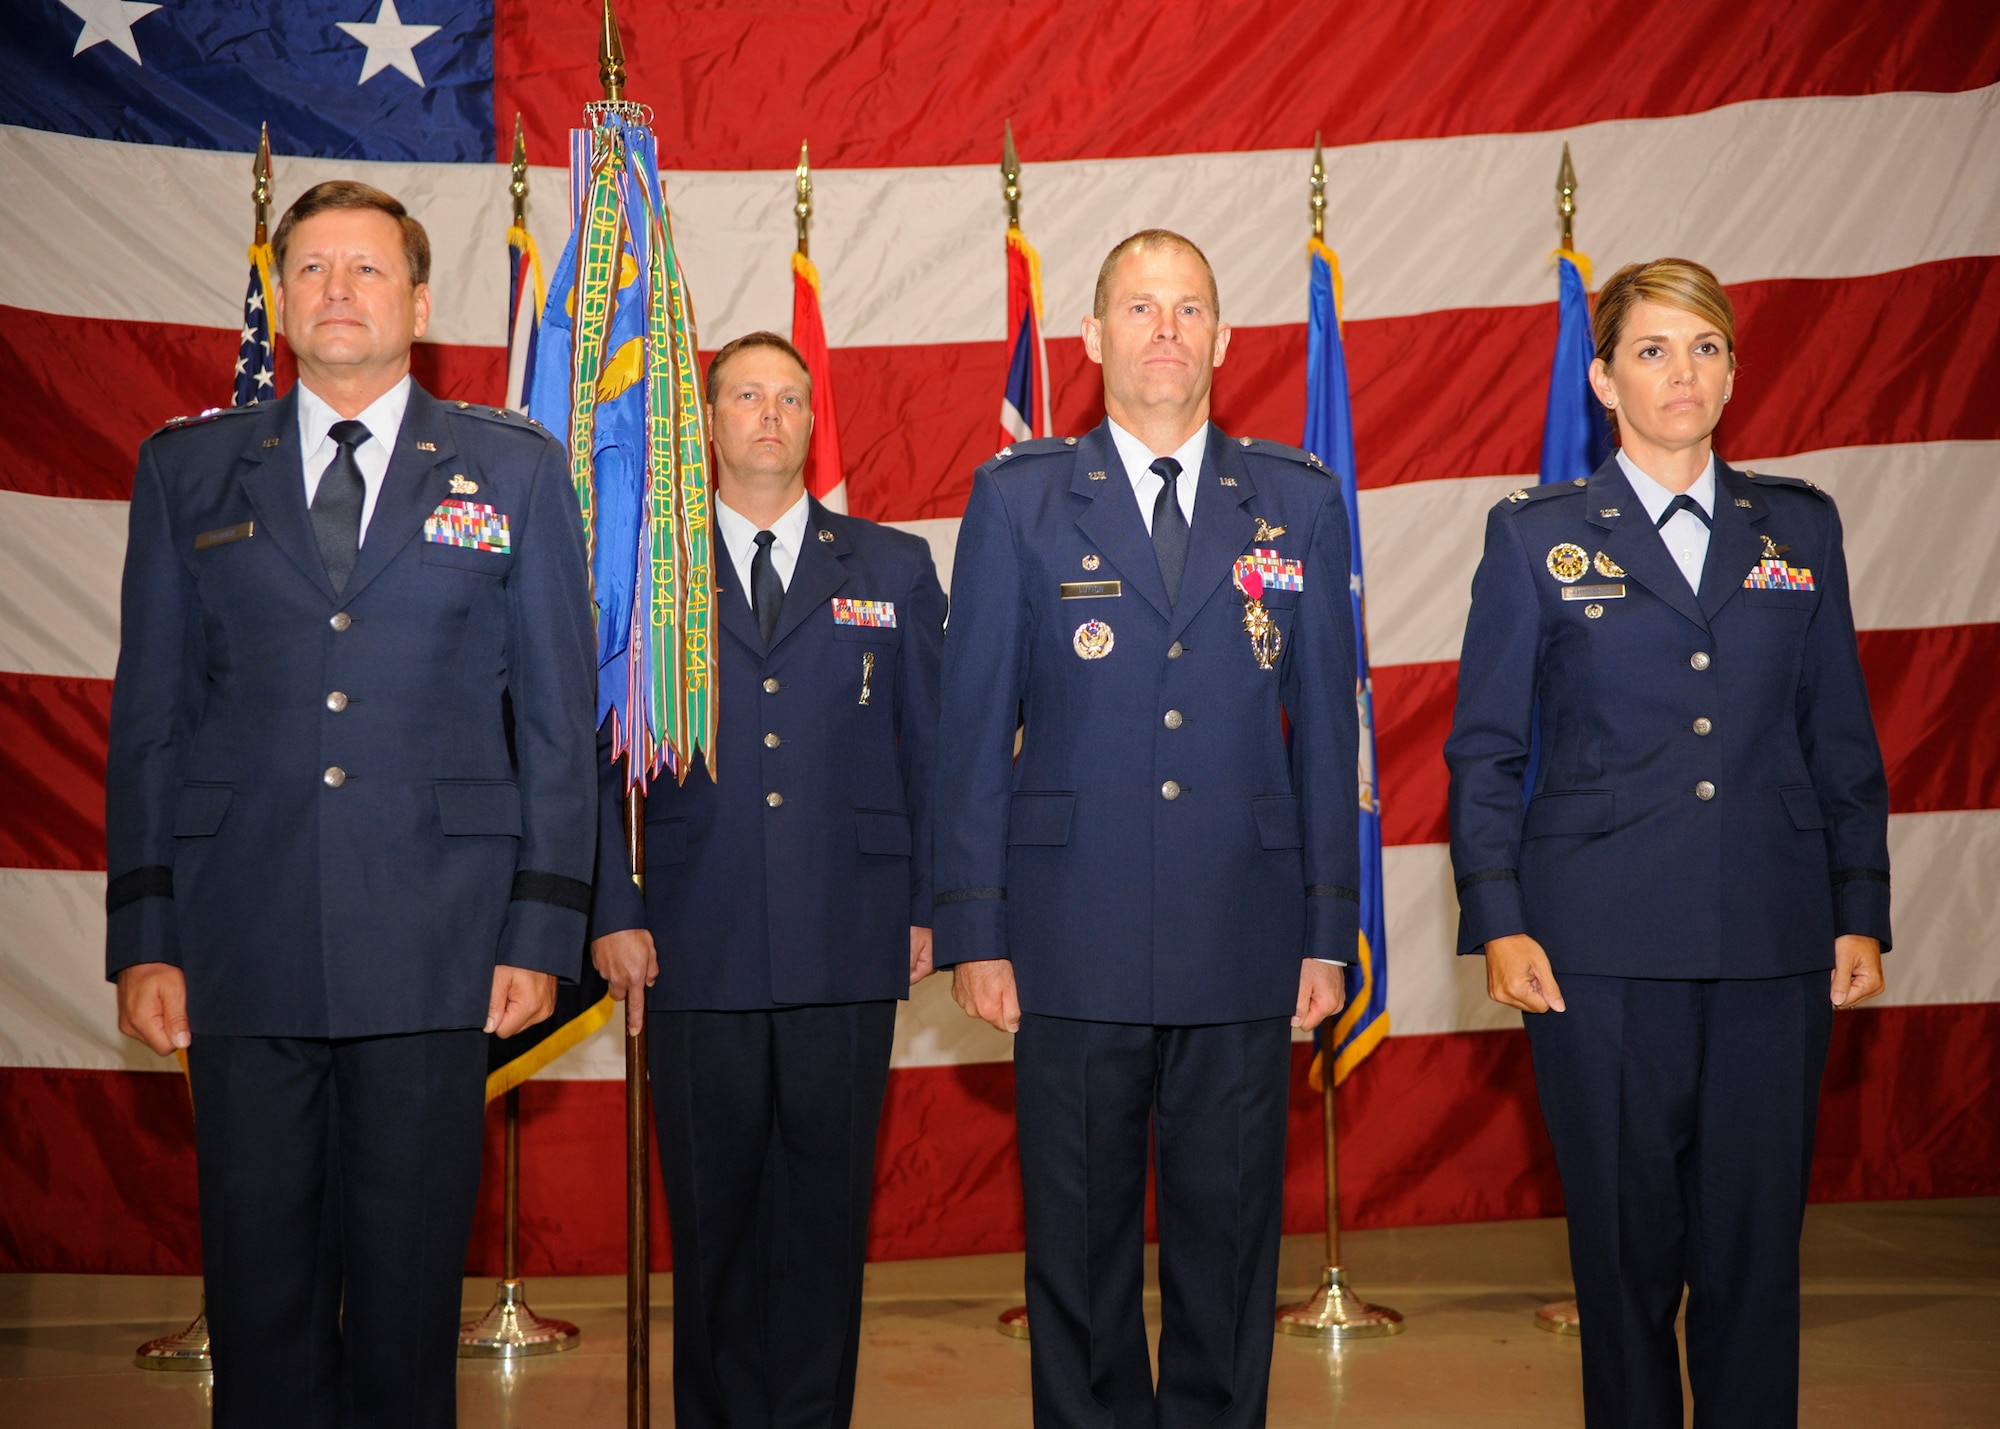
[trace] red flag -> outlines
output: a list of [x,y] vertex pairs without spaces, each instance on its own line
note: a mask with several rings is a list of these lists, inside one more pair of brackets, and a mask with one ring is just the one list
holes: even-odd
[[814,424],[805,472],[808,491],[832,510],[844,513],[848,510],[847,491],[840,451],[828,349],[820,306],[820,281],[815,265],[805,255],[795,252],[792,259],[794,276],[793,344],[804,358],[811,378]]

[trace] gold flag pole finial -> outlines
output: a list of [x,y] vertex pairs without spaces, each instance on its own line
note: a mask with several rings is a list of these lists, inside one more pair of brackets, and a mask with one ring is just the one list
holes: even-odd
[[268,224],[272,193],[272,174],[267,122],[260,127],[260,140],[253,166],[253,200],[255,207],[255,243],[262,246],[268,242]]
[[1320,132],[1316,131],[1313,157],[1310,175],[1311,192],[1310,203],[1313,238],[1323,241],[1326,204],[1326,174]]
[[618,102],[623,100],[626,74],[624,49],[613,7],[613,0],[604,0],[599,60],[599,72],[605,102]]
[[1574,251],[1573,223],[1576,212],[1575,196],[1577,185],[1568,144],[1564,143],[1556,184],[1558,199],[1558,210],[1561,226],[1561,249],[1569,251]]
[[807,141],[802,141],[796,173],[796,197],[794,207],[796,227],[797,253],[803,257],[809,257],[809,226],[812,213],[812,184]]
[[1007,120],[1005,128],[1001,169],[1003,176],[1003,194],[1007,207],[1009,229],[1019,229],[1021,191],[1019,183],[1020,173],[1020,164],[1011,127],[1011,120]]
[[517,112],[511,163],[511,176],[509,191],[512,198],[512,215],[513,227],[525,228],[525,208],[528,192],[528,165],[522,116]]

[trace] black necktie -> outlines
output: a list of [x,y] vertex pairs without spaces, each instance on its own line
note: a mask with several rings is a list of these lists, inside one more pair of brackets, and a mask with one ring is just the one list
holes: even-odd
[[784,596],[784,587],[774,567],[771,551],[775,538],[773,531],[761,530],[755,536],[756,551],[751,563],[751,583],[753,604],[762,639],[768,650],[777,625]]
[[334,422],[328,433],[337,444],[337,452],[321,477],[310,511],[318,545],[329,578],[337,594],[342,591],[355,565],[360,542],[361,520],[365,497],[365,485],[354,451],[372,435],[366,425],[356,419]]
[[1170,457],[1161,457],[1152,462],[1149,469],[1161,477],[1163,484],[1155,502],[1151,533],[1161,574],[1171,603],[1176,602],[1183,577],[1189,543],[1189,527],[1177,497],[1177,481],[1182,469],[1178,461]]
[[1712,521],[1709,513],[1696,501],[1685,493],[1674,497],[1656,523],[1656,529],[1663,529],[1665,525],[1678,512],[1684,510],[1692,513],[1706,526],[1712,527]]

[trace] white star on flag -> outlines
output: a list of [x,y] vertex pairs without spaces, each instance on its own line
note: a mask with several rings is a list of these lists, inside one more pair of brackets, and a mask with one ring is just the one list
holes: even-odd
[[159,4],[137,3],[132,0],[60,0],[64,7],[84,21],[73,52],[73,57],[101,43],[111,43],[137,63],[143,65],[136,40],[130,30],[134,23],[161,8]]
[[435,34],[442,26],[405,24],[401,20],[394,0],[382,0],[376,19],[371,22],[337,22],[337,27],[365,46],[367,51],[357,84],[363,84],[386,68],[396,69],[422,88],[425,83],[414,54],[414,48]]

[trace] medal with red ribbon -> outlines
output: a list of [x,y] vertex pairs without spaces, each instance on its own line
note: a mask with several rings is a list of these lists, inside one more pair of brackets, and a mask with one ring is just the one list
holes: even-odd
[[1270,670],[1274,668],[1283,648],[1282,634],[1263,603],[1265,583],[1263,574],[1255,558],[1245,556],[1235,562],[1234,583],[1245,598],[1243,623],[1250,640],[1252,652],[1260,669]]

